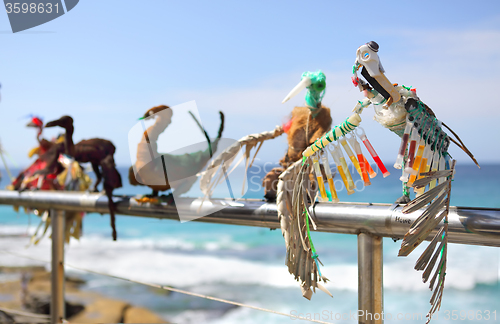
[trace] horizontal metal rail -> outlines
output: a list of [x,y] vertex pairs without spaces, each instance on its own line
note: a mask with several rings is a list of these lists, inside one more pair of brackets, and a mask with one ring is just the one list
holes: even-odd
[[[393,206],[385,204],[339,203],[318,203],[309,211],[318,226],[318,231],[358,235],[358,309],[363,314],[383,314],[383,277],[382,236],[397,239],[402,238],[412,223],[421,213],[421,211],[403,215],[401,206]],[[108,201],[104,195],[96,193],[41,191],[32,192],[0,191],[0,204],[10,205],[49,210],[58,218],[62,218],[62,213],[55,211],[75,211],[108,214]],[[489,246],[500,246],[500,209],[457,207],[451,207],[449,217],[449,242]],[[206,216],[192,220],[204,222],[274,228],[280,228],[276,204],[257,200],[212,199],[206,206],[218,206],[223,208]],[[179,220],[179,215],[197,215],[201,199],[189,198],[176,199],[176,205],[156,204],[139,204],[131,196],[115,196],[116,212],[123,215]],[[64,305],[64,266],[62,260],[64,253],[64,235],[57,235],[61,230],[64,218],[52,223],[52,260],[53,264],[52,275],[52,324],[61,323],[64,316],[62,305]],[[382,319],[370,318],[366,315],[358,318],[359,324],[384,324]]]
[[[395,208],[388,204],[344,203],[317,203],[312,212],[318,226],[318,231],[326,232],[352,234],[367,233],[378,236],[399,239],[403,237],[410,225],[422,212],[406,214],[401,213],[402,205]],[[500,209],[486,208],[451,207],[449,218],[449,242],[456,243],[489,246],[500,246]],[[104,214],[109,212],[107,199],[104,195],[97,193],[83,193],[47,191],[21,192],[0,190],[0,204],[20,206],[32,208],[87,212]],[[234,201],[230,199],[213,199],[212,202],[226,207],[214,213],[195,220],[203,222],[275,228],[279,228],[276,205],[259,200],[244,200]],[[199,205],[199,199],[189,198],[176,199],[176,206],[145,204],[139,204],[130,196],[115,196],[114,200],[116,204],[117,214],[165,219],[179,220],[177,210],[182,208],[184,213],[191,211],[195,213]],[[432,233],[429,238],[433,237]]]

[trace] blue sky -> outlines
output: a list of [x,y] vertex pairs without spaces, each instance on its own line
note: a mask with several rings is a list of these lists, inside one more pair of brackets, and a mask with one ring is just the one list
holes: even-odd
[[[195,100],[204,125],[212,136],[216,134],[219,122],[217,111],[222,110],[226,115],[225,137],[237,139],[251,133],[271,130],[289,114],[294,106],[303,103],[303,93],[282,106],[281,100],[299,80],[302,72],[322,69],[327,77],[327,92],[323,102],[332,109],[334,123],[343,122],[362,95],[349,81],[356,48],[372,39],[380,44],[379,54],[389,80],[417,88],[417,95],[435,111],[437,116],[455,130],[481,163],[500,162],[498,147],[500,108],[496,86],[500,68],[500,1],[380,1],[318,1],[308,4],[297,1],[198,2],[182,1],[98,1],[82,0],[72,11],[55,20],[24,32],[12,34],[6,12],[0,13],[0,62],[1,102],[0,137],[5,148],[20,165],[28,165],[27,151],[36,144],[34,130],[25,127],[27,114],[38,114],[48,121],[69,113],[75,120],[75,141],[95,137],[111,139],[117,147],[116,160],[119,165],[129,165],[128,132],[147,109],[158,104],[175,105]],[[372,107],[363,113],[361,125],[386,164],[392,165],[397,155],[400,139],[372,120],[373,112]],[[261,160],[278,161],[284,154],[287,140],[283,137],[266,143],[259,154]],[[167,130],[159,141],[182,141],[182,134],[173,134]],[[469,163],[468,157],[453,146],[450,153],[460,162]],[[58,131],[46,129],[45,137],[54,136]]]

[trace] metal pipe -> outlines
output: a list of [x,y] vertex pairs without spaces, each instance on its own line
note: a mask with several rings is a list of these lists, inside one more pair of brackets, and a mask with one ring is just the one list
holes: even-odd
[[[400,206],[394,209],[388,204],[352,203],[317,203],[314,208],[314,214],[317,220],[318,231],[349,234],[370,233],[378,236],[401,239],[407,231],[411,223],[420,215],[421,210],[410,214],[403,214]],[[500,246],[500,208],[489,208],[450,207],[449,224],[449,242],[454,243],[490,246]],[[100,213],[104,214],[108,213],[108,206],[107,199],[104,195],[96,193],[83,193],[44,191],[28,192],[0,191],[0,204],[23,206],[32,208],[47,209],[53,208],[62,210]],[[277,228],[281,227],[277,218],[276,204],[257,200],[250,200],[212,199],[211,202],[216,205],[224,205],[222,209],[202,218],[196,219],[197,221],[226,224]],[[164,205],[138,204],[131,196],[115,196],[114,199],[118,214],[133,216],[180,220],[176,208],[182,208],[184,213],[190,211],[195,215],[199,205],[199,199],[189,198],[176,199],[176,207]],[[430,240],[433,236],[434,232],[429,235]]]
[[358,236],[358,324],[383,324],[383,261],[382,238],[368,233],[360,233]]
[[64,260],[64,238],[65,216],[65,212],[52,209],[50,212],[51,217],[52,231],[51,240],[52,238],[51,273],[51,306],[50,310],[51,314],[51,323],[53,324],[62,323],[65,316],[65,306],[64,291],[65,287]]
[[383,238],[379,236],[373,236],[373,266],[372,270],[373,276],[373,288],[374,304],[373,306],[374,314],[378,314],[378,317],[374,315],[374,324],[383,324],[383,312],[384,308],[383,297]]
[[360,233],[358,236],[358,324],[372,324],[372,321],[368,318],[368,314],[373,315],[372,299],[373,297],[373,280],[372,267],[373,269],[372,258],[373,254],[371,248],[370,235],[365,233]]

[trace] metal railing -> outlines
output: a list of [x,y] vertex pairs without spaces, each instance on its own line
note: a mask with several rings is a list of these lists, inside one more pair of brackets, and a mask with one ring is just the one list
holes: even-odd
[[[358,309],[365,314],[380,314],[383,310],[383,267],[382,236],[400,240],[407,231],[410,225],[421,213],[403,214],[400,206],[385,204],[357,203],[318,203],[314,208],[314,215],[318,231],[335,233],[354,234],[358,236]],[[64,227],[64,211],[77,211],[103,214],[108,213],[108,200],[103,194],[47,191],[25,192],[21,193],[14,191],[0,191],[0,204],[50,210],[56,216],[52,223],[53,228],[52,243],[52,323],[60,323],[64,315],[64,269],[63,260],[64,236],[58,234]],[[453,243],[500,247],[500,209],[486,208],[450,207],[449,222],[449,242]],[[236,202],[230,199],[213,199],[212,202],[225,205],[223,209],[194,221],[273,228],[280,228],[275,204],[257,200],[240,200]],[[139,204],[131,196],[115,196],[116,212],[122,215],[179,220],[177,209],[182,209],[183,213],[196,212],[200,202],[193,198],[176,199],[176,206]],[[359,323],[374,324],[382,323],[382,319],[368,319],[359,317]],[[429,239],[433,237],[431,232]]]

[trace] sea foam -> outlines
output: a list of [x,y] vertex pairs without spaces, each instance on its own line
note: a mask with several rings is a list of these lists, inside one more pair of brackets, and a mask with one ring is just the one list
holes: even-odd
[[[204,285],[256,285],[280,288],[298,287],[298,284],[289,273],[283,262],[244,258],[253,248],[239,242],[233,242],[228,238],[201,244],[187,237],[180,239],[169,237],[160,239],[144,238],[119,239],[116,243],[109,238],[96,235],[88,235],[79,241],[73,240],[70,245],[66,245],[66,262],[70,265],[131,279],[177,287],[188,287]],[[446,281],[446,287],[469,291],[480,284],[497,284],[500,278],[499,263],[499,250],[494,248],[457,245],[451,244],[449,250],[448,266]],[[421,281],[421,273],[412,269],[418,254],[405,258],[398,258],[391,255],[385,255],[384,274],[384,288],[405,291],[418,291],[428,289]],[[335,263],[335,259],[321,260],[327,265],[321,268],[323,274],[332,281],[326,285],[327,289],[357,291],[357,263]],[[0,249],[43,260],[50,260],[50,244],[49,233],[38,245],[26,247],[30,237],[8,237],[0,238]],[[3,266],[38,265],[46,263],[21,258],[15,255],[3,254],[0,262]],[[27,232],[25,226],[3,226],[0,232],[22,234]],[[215,253],[223,248],[235,250],[230,255]],[[33,227],[29,227],[29,232],[33,233]]]

